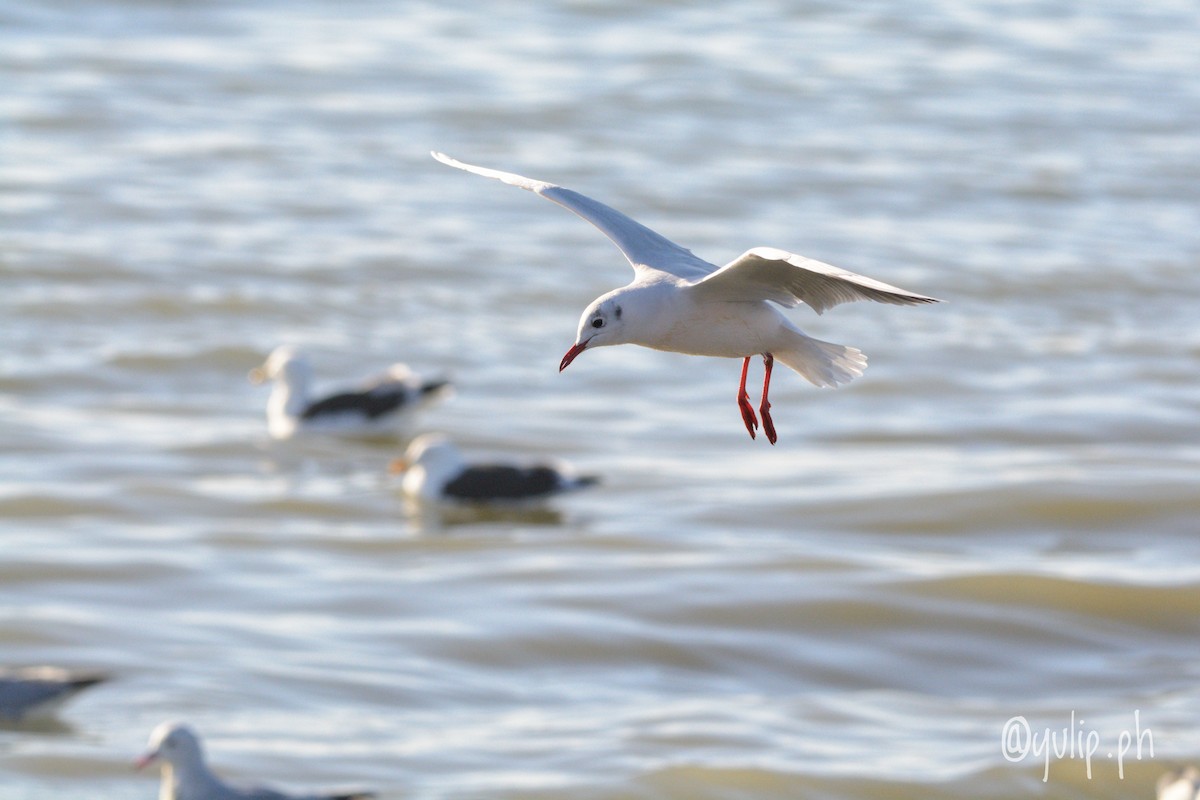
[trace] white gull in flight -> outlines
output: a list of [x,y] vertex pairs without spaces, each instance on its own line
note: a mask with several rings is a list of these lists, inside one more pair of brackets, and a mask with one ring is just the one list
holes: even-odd
[[137,760],[136,767],[140,770],[155,762],[161,762],[162,768],[159,800],[366,800],[375,796],[370,792],[324,793],[296,795],[265,787],[235,787],[225,782],[210,771],[205,761],[199,738],[189,726],[174,722],[163,722],[152,732],[149,742],[149,750]]
[[723,267],[717,267],[610,207],[569,189],[506,172],[470,165],[434,151],[433,157],[442,163],[534,192],[567,208],[597,227],[615,243],[634,269],[634,281],[594,300],[582,314],[575,343],[559,363],[562,371],[586,348],[627,343],[685,354],[743,359],[737,402],[751,439],[759,425],[745,387],[751,356],[761,355],[765,364],[760,412],[765,435],[773,445],[777,440],[768,398],[772,367],[776,358],[818,387],[835,387],[862,374],[867,359],[858,349],[811,338],[794,326],[773,304],[792,307],[804,302],[819,313],[843,302],[865,299],[900,305],[931,303],[938,300],[785,251],[766,247],[754,247]]
[[415,412],[442,398],[450,390],[447,380],[423,380],[403,364],[395,364],[382,374],[359,385],[315,400],[309,397],[313,371],[306,358],[291,346],[280,346],[275,349],[263,364],[250,372],[250,380],[256,383],[275,381],[267,406],[268,431],[273,438],[286,439],[303,430],[366,436],[394,433],[403,429]]

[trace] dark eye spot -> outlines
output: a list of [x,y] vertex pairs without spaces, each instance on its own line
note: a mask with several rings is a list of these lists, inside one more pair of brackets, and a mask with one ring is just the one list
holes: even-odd
[[591,323],[593,328],[602,328],[604,325],[604,320],[601,318],[594,318]]
[[622,309],[619,305],[615,307],[615,317],[620,320],[622,313]]

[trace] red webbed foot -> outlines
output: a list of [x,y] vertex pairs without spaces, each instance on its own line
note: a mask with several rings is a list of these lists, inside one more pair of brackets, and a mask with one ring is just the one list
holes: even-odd
[[745,388],[750,358],[746,356],[744,360],[737,398],[738,406],[747,430],[752,439],[756,439],[756,431],[759,424]]
[[761,402],[759,410],[762,420],[763,429],[769,442],[774,445],[778,439],[769,410],[771,406],[768,397],[770,382],[774,359],[770,353],[763,353],[764,365],[764,382]]

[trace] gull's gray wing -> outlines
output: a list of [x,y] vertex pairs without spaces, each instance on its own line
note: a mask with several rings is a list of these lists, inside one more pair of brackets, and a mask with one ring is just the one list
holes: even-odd
[[776,248],[758,247],[748,251],[732,262],[691,284],[688,291],[695,296],[736,301],[756,301],[769,300],[791,308],[801,302],[812,307],[818,314],[841,303],[862,300],[904,305],[941,302],[934,298],[918,294],[839,268]]
[[637,272],[660,271],[687,280],[697,280],[713,271],[715,266],[697,257],[689,251],[605,204],[566,188],[515,174],[464,163],[438,152],[431,152],[432,156],[441,163],[479,175],[497,180],[538,194],[566,208],[594,225],[614,242]]
[[52,713],[61,704],[84,689],[107,680],[105,675],[85,673],[73,673],[63,669],[50,667],[0,671],[0,719],[19,720],[28,716],[43,716]]

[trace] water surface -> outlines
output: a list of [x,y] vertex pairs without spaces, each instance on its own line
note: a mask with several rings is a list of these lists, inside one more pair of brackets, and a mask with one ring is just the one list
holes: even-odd
[[[57,726],[0,729],[5,798],[152,798],[156,779],[129,769],[158,721],[185,718],[201,732],[222,775],[295,787],[369,785],[386,798],[1148,797],[1165,768],[1200,759],[1200,567],[1197,417],[1200,93],[1197,11],[1188,4],[919,3],[536,4],[511,14],[472,4],[0,3],[0,334],[0,661],[105,668],[117,678],[66,707]],[[619,255],[597,231],[542,199],[435,164],[429,149],[567,185],[612,204],[718,264],[757,244],[783,247],[949,301],[937,307],[842,306],[821,317],[801,308],[793,316],[810,334],[863,348],[872,365],[852,386],[823,392],[779,371],[772,391],[779,445],[749,441],[733,403],[739,364],[621,347],[589,353],[557,375],[583,306],[630,277]],[[565,458],[605,483],[534,513],[437,514],[409,507],[385,469],[403,442],[267,441],[263,391],[244,375],[281,342],[305,347],[329,387],[397,361],[456,380],[457,396],[421,420],[477,454]],[[1095,731],[1101,742],[1090,780],[1080,758],[1005,760],[1000,732],[1017,715],[1035,730]],[[1155,756],[1116,762],[1120,735],[1150,728]]]

